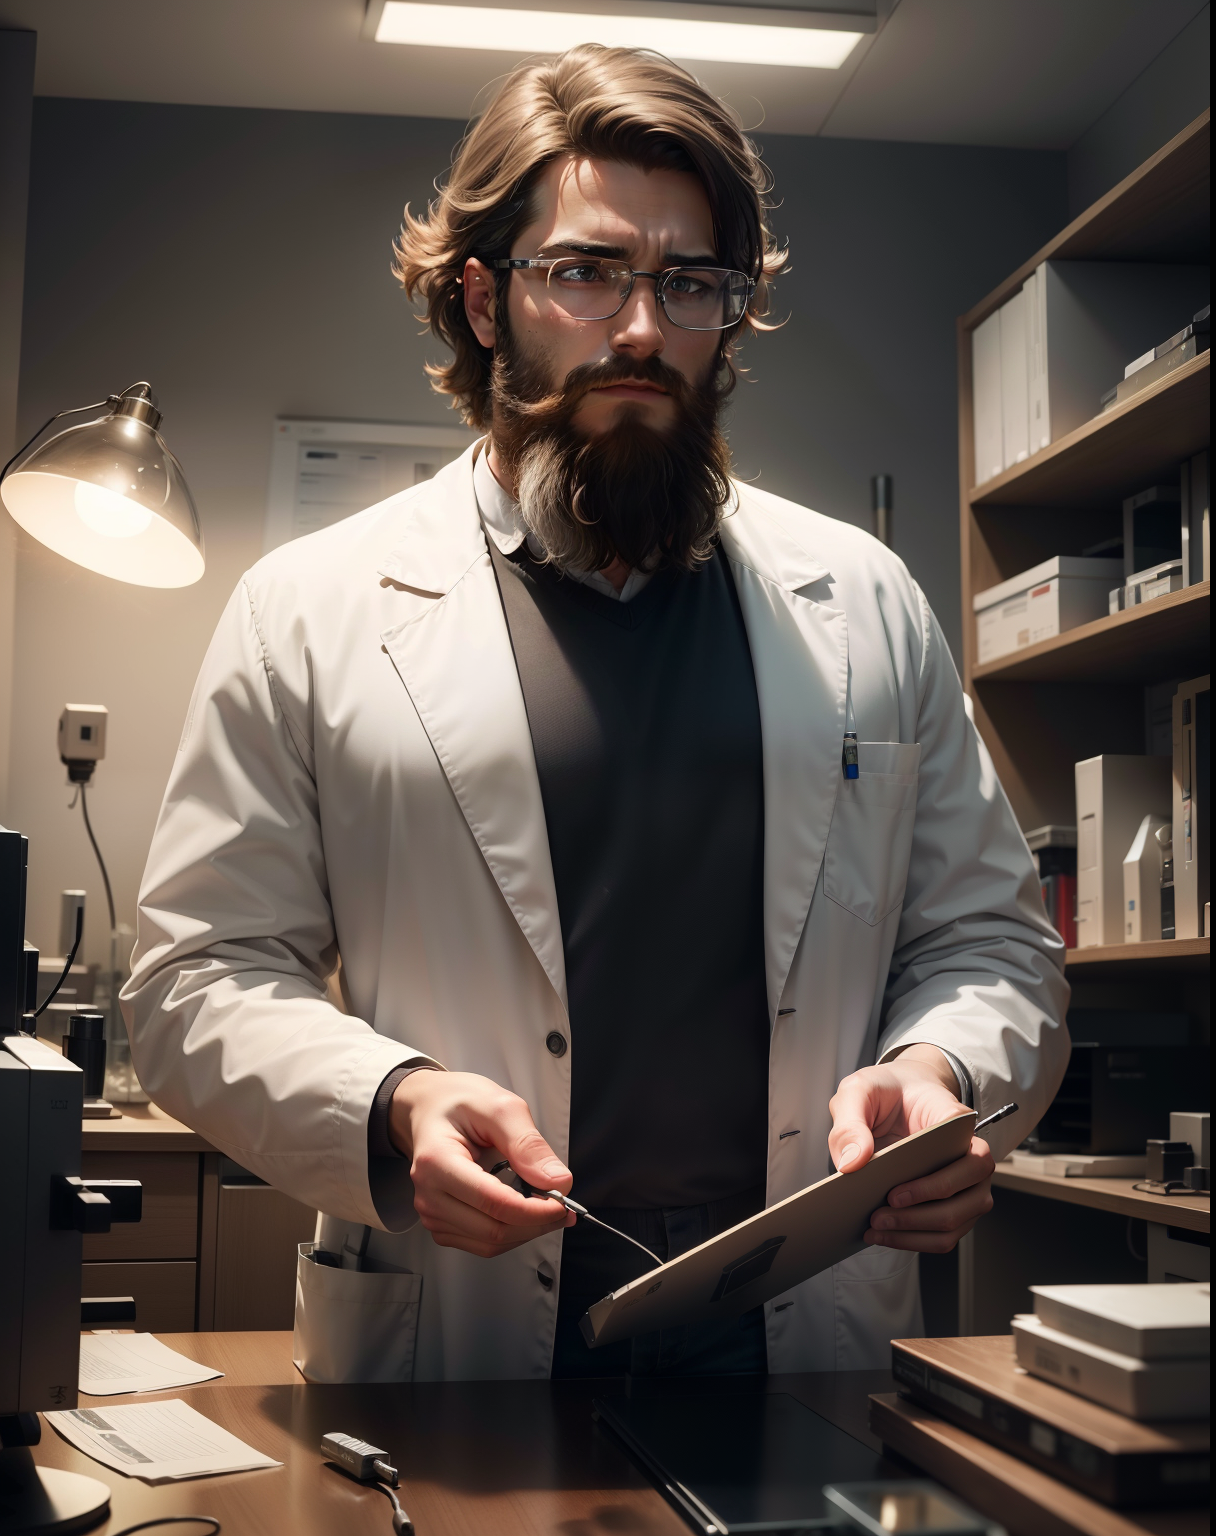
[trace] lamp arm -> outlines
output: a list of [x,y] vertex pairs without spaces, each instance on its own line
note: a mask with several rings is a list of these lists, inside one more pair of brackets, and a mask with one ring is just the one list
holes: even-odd
[[4,479],[10,469],[28,450],[42,433],[56,420],[69,414],[74,414],[100,408],[105,405],[114,403],[118,397],[108,395],[104,400],[81,407],[70,409],[53,414],[10,459],[0,471],[0,482]]
[[138,381],[122,391],[121,395],[109,395],[102,400],[87,405],[58,412],[51,416],[9,460],[0,471],[1,482],[12,467],[32,446],[38,437],[56,420],[69,414],[76,414],[101,408],[106,405],[116,405],[134,391],[142,388],[151,393],[151,387],[148,381]]

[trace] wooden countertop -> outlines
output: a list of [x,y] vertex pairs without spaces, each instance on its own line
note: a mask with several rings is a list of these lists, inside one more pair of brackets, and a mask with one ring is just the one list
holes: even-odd
[[1015,1163],[1000,1163],[993,1176],[993,1186],[1106,1211],[1135,1219],[1206,1233],[1210,1232],[1210,1199],[1205,1195],[1185,1195],[1161,1196],[1134,1189],[1137,1180],[1126,1178],[1066,1178],[1030,1171]]
[[[318,1448],[322,1433],[342,1429],[388,1449],[402,1469],[401,1501],[422,1536],[588,1536],[687,1536],[688,1527],[620,1446],[591,1416],[593,1398],[622,1394],[622,1380],[482,1382],[337,1386],[302,1384],[290,1361],[291,1334],[166,1334],[157,1336],[183,1354],[231,1372],[223,1379],[171,1392],[283,1466],[152,1486],[96,1464],[47,1427],[33,1454],[35,1462],[98,1477],[112,1490],[110,1519],[94,1529],[103,1536],[159,1515],[210,1514],[232,1532],[292,1532],[302,1536],[382,1536],[392,1528],[387,1500],[327,1467]],[[880,1449],[868,1426],[868,1395],[893,1388],[889,1371],[857,1371],[768,1377],[764,1390],[790,1394],[876,1451]],[[132,1398],[82,1398],[82,1407],[150,1401],[157,1393]]]
[[211,1152],[215,1150],[210,1143],[186,1126],[178,1122],[152,1103],[136,1104],[118,1104],[119,1118],[106,1119],[85,1119],[82,1123],[82,1148],[84,1152],[138,1152],[173,1151]]

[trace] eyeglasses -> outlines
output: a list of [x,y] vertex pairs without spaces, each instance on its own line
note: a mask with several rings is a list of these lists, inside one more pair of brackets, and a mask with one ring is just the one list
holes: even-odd
[[742,272],[720,267],[676,266],[662,272],[638,271],[614,261],[582,257],[554,258],[502,258],[487,263],[496,270],[545,270],[548,294],[552,302],[571,318],[582,320],[607,319],[617,314],[628,300],[637,277],[651,277],[656,283],[656,295],[665,315],[675,326],[694,331],[723,331],[743,319],[756,284]]

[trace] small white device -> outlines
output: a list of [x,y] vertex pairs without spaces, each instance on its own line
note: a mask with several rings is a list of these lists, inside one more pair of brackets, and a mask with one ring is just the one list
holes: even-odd
[[58,727],[58,745],[60,758],[68,768],[70,783],[90,782],[96,763],[105,757],[108,710],[103,705],[67,703],[61,714]]
[[399,1485],[398,1469],[389,1463],[387,1452],[355,1437],[339,1432],[331,1432],[322,1436],[321,1447],[323,1454],[346,1474],[384,1494],[391,1502],[393,1531],[400,1536],[413,1536],[414,1528],[409,1516],[401,1506],[394,1491]]

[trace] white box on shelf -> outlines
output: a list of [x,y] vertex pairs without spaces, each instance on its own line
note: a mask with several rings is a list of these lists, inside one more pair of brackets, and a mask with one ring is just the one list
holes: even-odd
[[974,471],[976,484],[981,484],[1001,473],[1004,466],[1003,440],[1000,312],[996,311],[972,331],[973,419],[975,466]]
[[1210,674],[1180,683],[1174,696],[1172,720],[1173,760],[1172,813],[1176,938],[1210,937],[1204,910],[1210,896],[1210,834],[1206,799],[1210,785]]
[[1146,814],[1154,812],[1164,820],[1170,793],[1170,761],[1163,757],[1105,754],[1075,764],[1078,841],[1077,874],[1077,943],[1080,948],[1124,943],[1123,860]]
[[978,662],[982,665],[1106,615],[1111,580],[1122,575],[1121,560],[1059,555],[972,597],[976,617]]
[[1161,939],[1161,881],[1165,853],[1156,834],[1160,828],[1170,828],[1171,818],[1149,811],[1144,817],[1123,862],[1124,924],[1123,942],[1138,943]]

